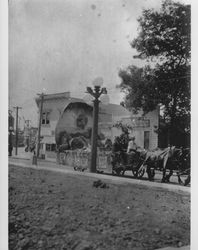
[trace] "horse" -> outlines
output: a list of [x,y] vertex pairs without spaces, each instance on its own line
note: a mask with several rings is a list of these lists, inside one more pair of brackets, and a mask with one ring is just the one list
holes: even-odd
[[[190,181],[190,150],[189,148],[183,149],[185,148],[180,148],[172,147],[169,152],[169,154],[166,166],[165,167],[163,170],[163,181],[168,182],[170,181],[170,178],[173,174],[174,169],[176,171],[179,184],[188,185]],[[183,181],[182,182],[181,176],[183,179],[184,175],[186,177],[187,174],[187,178]],[[167,175],[166,176],[166,171],[169,170],[169,174]]]
[[[190,182],[191,177],[190,176],[190,148],[181,148],[180,165],[180,167],[178,173],[178,182],[181,184],[185,185],[185,186],[189,184]],[[187,177],[183,182],[181,177],[186,176],[187,174]]]
[[[153,181],[154,177],[154,173],[155,169],[157,169],[162,170],[163,174],[162,177],[161,182],[169,182],[170,178],[173,174],[173,170],[178,169],[179,169],[180,164],[180,160],[182,153],[181,154],[181,149],[177,148],[174,146],[163,149],[164,150],[160,149],[153,151],[148,151],[147,150],[145,159],[141,167],[141,168],[146,166],[147,168],[147,172],[149,180]],[[167,176],[166,174],[167,170],[169,170],[169,174]]]

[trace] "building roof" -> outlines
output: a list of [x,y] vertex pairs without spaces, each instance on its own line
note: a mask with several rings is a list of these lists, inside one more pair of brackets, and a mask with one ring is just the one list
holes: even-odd
[[126,116],[130,115],[130,113],[127,109],[120,105],[116,104],[108,103],[110,104],[106,105],[101,104],[100,107],[100,111],[101,113],[112,114],[114,116]]
[[[84,99],[72,97],[70,96],[70,92],[61,92],[63,93],[46,94],[44,97],[44,101],[48,100],[57,99],[63,99],[63,104],[61,110],[62,108],[62,114],[68,106],[69,104],[77,102],[85,103]],[[130,113],[127,109],[120,105],[111,103],[107,105],[101,104],[100,103],[99,109],[99,113],[102,114],[106,114],[116,116],[129,116],[130,114]],[[38,107],[41,99],[39,97],[35,98],[35,100]],[[93,105],[88,105],[91,106]]]
[[[60,99],[66,99],[70,98],[70,92],[60,92],[62,93],[47,94],[44,95],[44,100]],[[42,98],[39,97],[35,98],[35,99],[37,106],[38,106],[41,99]]]
[[[99,109],[99,113],[102,114],[106,114],[114,116],[126,116],[130,115],[130,113],[127,109],[120,105],[116,104],[111,104],[111,103],[107,105],[101,104],[100,103]],[[64,112],[70,103],[81,102],[81,103],[85,103],[86,102],[82,99],[76,98],[70,97],[72,98],[69,98],[66,104],[64,110],[63,108],[63,112]],[[91,105],[90,105],[88,106],[93,106]]]

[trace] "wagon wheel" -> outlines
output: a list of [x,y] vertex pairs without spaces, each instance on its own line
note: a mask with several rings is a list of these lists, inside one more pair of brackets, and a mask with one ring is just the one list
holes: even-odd
[[121,169],[118,169],[114,170],[114,173],[119,176],[121,173]]
[[134,177],[139,179],[142,178],[145,172],[145,168],[143,165],[142,167],[140,163],[137,163],[137,166],[133,167],[132,172],[134,176]]
[[191,179],[190,174],[186,177],[188,178],[185,180],[184,186],[187,186],[190,182]]
[[190,171],[189,170],[185,170],[187,171],[180,172],[177,174],[178,178],[179,185],[180,184],[181,184],[185,186],[187,186],[190,182]]
[[118,170],[112,169],[112,175],[118,175],[119,176],[121,172],[121,170],[116,169]]
[[145,172],[145,168],[141,168],[137,170],[132,170],[134,177],[139,179],[142,178]]

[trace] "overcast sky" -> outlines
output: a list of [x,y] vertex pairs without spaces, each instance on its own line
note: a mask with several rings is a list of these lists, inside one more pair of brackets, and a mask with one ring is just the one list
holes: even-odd
[[41,93],[44,87],[47,93],[53,93],[70,91],[72,96],[82,98],[86,89],[95,77],[100,76],[104,77],[104,84],[107,88],[111,102],[119,104],[123,97],[115,86],[121,82],[118,76],[119,69],[124,68],[131,64],[137,65],[141,65],[142,62],[132,57],[137,53],[131,47],[129,43],[137,36],[137,19],[141,14],[142,8],[158,8],[161,4],[161,0],[44,0],[9,0],[9,104],[10,108],[17,105],[23,108],[20,112],[20,116],[32,120],[32,125],[37,125],[37,108],[34,99],[37,93]]

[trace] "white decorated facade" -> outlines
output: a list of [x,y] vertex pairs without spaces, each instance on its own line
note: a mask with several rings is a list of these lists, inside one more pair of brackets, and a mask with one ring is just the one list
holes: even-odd
[[[65,92],[63,93],[49,94],[44,96],[41,130],[41,154],[45,155],[45,157],[55,157],[56,140],[55,135],[58,132],[65,130],[71,133],[84,133],[88,129],[92,127],[92,107],[86,104],[82,99],[71,97],[69,92]],[[155,132],[159,125],[159,110],[158,108],[144,116],[139,112],[138,114],[134,114],[128,111],[123,107],[121,105],[113,104],[104,105],[100,104],[99,115],[99,133],[102,133],[105,137],[111,139],[112,143],[115,137],[121,134],[121,130],[112,126],[116,123],[119,122],[130,125],[133,129],[129,132],[136,137],[136,143],[141,147],[148,149],[155,149],[158,145],[158,134]],[[40,99],[36,98],[37,107],[39,112],[40,103]],[[78,124],[83,121],[87,121],[83,127]],[[78,105],[74,104],[78,102]]]

